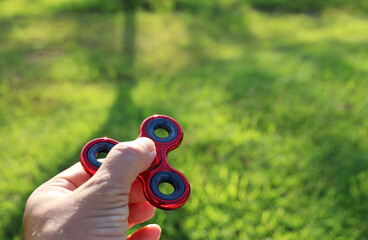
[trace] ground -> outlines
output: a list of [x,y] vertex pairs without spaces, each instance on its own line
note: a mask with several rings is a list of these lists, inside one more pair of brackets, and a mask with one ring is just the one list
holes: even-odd
[[368,239],[368,184],[368,94],[368,16],[330,8],[318,14],[267,13],[255,10],[246,5],[229,6],[199,14],[183,9],[175,11],[149,11],[137,8],[131,11],[94,11],[70,10],[67,0],[51,3],[40,1],[34,6],[23,1],[23,8],[4,0],[0,4],[0,134],[1,138],[0,153],[3,167],[0,171],[0,239],[21,239],[21,219],[27,197],[38,185],[79,160],[79,153],[85,143],[96,137],[106,136],[123,141],[138,137],[140,123],[147,117],[155,113],[166,114],[176,119],[184,128],[184,139],[180,147],[169,155],[170,164],[186,175],[191,184],[192,192],[188,203],[178,210],[168,212],[159,210],[151,221],[160,224],[163,229],[163,239]]

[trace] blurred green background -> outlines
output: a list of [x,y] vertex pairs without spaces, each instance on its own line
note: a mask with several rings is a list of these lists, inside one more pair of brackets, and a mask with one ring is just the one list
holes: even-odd
[[170,163],[189,178],[193,189],[187,205],[175,211],[157,211],[152,221],[163,227],[162,239],[368,239],[368,13],[368,1],[316,0],[297,1],[293,0],[160,0],[111,0],[107,1],[93,0],[0,0],[0,158],[3,166],[0,170],[0,239],[22,239],[21,221],[26,199],[35,188],[52,176],[78,161],[81,148],[92,138],[106,136],[123,141],[138,137],[140,123],[155,112],[176,118],[185,130],[182,146],[169,155]]

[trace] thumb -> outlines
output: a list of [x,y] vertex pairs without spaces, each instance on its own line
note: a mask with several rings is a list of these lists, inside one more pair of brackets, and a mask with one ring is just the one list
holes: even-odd
[[129,194],[131,186],[138,174],[146,170],[150,166],[156,155],[156,150],[153,141],[148,138],[142,137],[130,142],[123,142],[119,143],[112,148],[103,162],[101,166],[94,176],[90,180],[101,187],[112,188],[118,190],[120,194]]

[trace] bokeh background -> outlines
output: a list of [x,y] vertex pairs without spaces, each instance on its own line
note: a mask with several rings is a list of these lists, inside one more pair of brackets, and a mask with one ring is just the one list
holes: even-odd
[[185,130],[183,144],[169,155],[170,163],[185,174],[191,182],[192,192],[187,204],[175,211],[157,211],[152,221],[163,227],[162,239],[368,239],[368,6],[367,1],[319,0],[160,0],[78,0],[0,0],[0,239],[22,239],[21,221],[26,199],[37,186],[79,160],[79,152],[86,142],[97,137],[106,136],[123,141],[138,137],[140,123],[155,112],[176,118]]

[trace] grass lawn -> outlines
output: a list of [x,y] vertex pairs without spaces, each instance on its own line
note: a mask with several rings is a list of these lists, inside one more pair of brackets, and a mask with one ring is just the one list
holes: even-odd
[[2,0],[0,4],[0,156],[3,166],[0,171],[0,239],[22,239],[21,221],[26,199],[35,188],[60,171],[78,161],[81,147],[92,138],[108,136],[121,141],[132,140],[138,136],[140,123],[147,117],[155,113],[168,115],[176,119],[184,128],[184,138],[181,146],[170,154],[171,164],[186,175],[191,184],[192,192],[187,204],[175,211],[158,211],[151,221],[160,224],[163,229],[162,239],[368,239],[368,223],[368,16],[335,10],[327,10],[318,15],[262,13],[240,4],[198,14],[183,10],[174,12],[163,11],[153,12],[138,10],[127,13],[122,11],[90,12],[64,10],[68,0],[59,0],[52,3],[38,1],[34,5],[18,0]]

